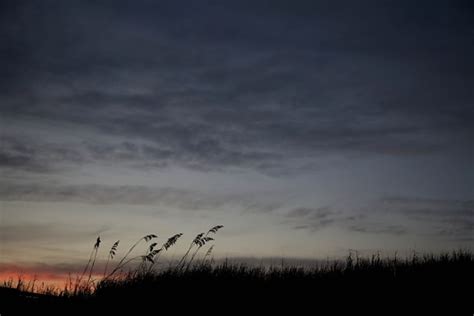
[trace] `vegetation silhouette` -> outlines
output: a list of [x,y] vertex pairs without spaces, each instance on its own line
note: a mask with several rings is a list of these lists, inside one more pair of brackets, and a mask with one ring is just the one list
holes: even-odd
[[[110,249],[101,280],[92,279],[94,265],[101,240],[97,239],[83,273],[63,289],[52,288],[36,289],[22,280],[5,282],[0,289],[0,312],[13,315],[32,310],[49,314],[73,314],[90,315],[106,309],[107,313],[120,312],[132,307],[135,314],[142,311],[152,315],[161,306],[172,306],[181,310],[196,311],[207,302],[216,301],[232,307],[232,311],[245,313],[259,309],[282,312],[282,308],[289,308],[292,314],[331,304],[333,311],[342,311],[354,306],[370,306],[383,305],[391,310],[407,308],[421,308],[425,312],[447,308],[452,315],[461,312],[473,313],[473,306],[470,289],[474,280],[474,256],[469,250],[459,250],[441,254],[420,254],[415,252],[410,256],[403,258],[396,256],[382,258],[379,253],[365,258],[351,251],[345,260],[328,261],[311,267],[285,266],[251,266],[244,264],[229,264],[227,260],[217,263],[212,259],[213,244],[208,248],[201,260],[196,260],[196,256],[205,245],[215,240],[208,235],[215,235],[223,226],[213,226],[207,233],[201,233],[196,236],[181,259],[165,268],[155,269],[161,253],[171,248],[182,237],[182,233],[171,236],[158,248],[157,235],[149,234],[142,237],[129,248],[109,273],[107,269],[119,251],[119,241],[115,242]],[[137,245],[143,242],[147,244],[145,254],[134,254]],[[135,260],[135,265],[128,265]],[[214,308],[209,306],[209,313]]]

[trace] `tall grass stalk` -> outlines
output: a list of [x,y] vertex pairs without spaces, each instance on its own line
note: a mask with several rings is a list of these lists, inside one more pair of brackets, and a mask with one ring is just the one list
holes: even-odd
[[107,260],[104,271],[104,277],[105,277],[107,272],[109,261],[113,259],[116,253],[120,240],[117,240],[112,246],[109,252]]
[[91,280],[93,269],[94,268],[97,257],[98,251],[101,241],[100,237],[99,235],[94,246],[94,250],[95,250],[94,256],[89,272],[89,274],[87,282],[87,286],[89,285]]
[[211,255],[214,248],[214,245],[211,245],[205,254],[202,260],[202,264],[203,266],[206,262],[207,257],[209,257]]
[[74,289],[74,293],[76,294],[80,287],[83,279],[85,275],[89,269],[91,263],[94,257],[95,258],[96,258],[98,249],[98,244],[100,244],[100,237],[99,235],[90,254],[89,259],[80,277],[76,278]]
[[153,268],[157,261],[158,261],[159,257],[163,251],[164,250],[166,251],[177,242],[177,241],[183,234],[181,233],[179,233],[172,236],[164,243],[163,244],[159,250],[159,251],[151,264],[148,269],[148,272],[151,272]]
[[213,238],[207,236],[211,233],[216,234],[218,230],[224,227],[223,225],[217,225],[209,229],[209,230],[204,237],[200,237],[194,240],[194,241],[197,246],[197,247],[187,265],[186,270],[188,270],[192,263],[195,257],[201,248],[208,242],[214,240]]
[[144,236],[138,240],[137,241],[137,242],[130,247],[128,251],[112,271],[112,272],[107,275],[104,279],[107,279],[114,275],[114,274],[122,268],[128,263],[133,260],[139,257],[141,257],[140,256],[132,258],[132,259],[125,261],[131,253],[141,241],[143,241],[147,242],[153,239],[158,237],[158,236],[154,234],[150,234],[145,236]]
[[184,267],[185,263],[185,260],[192,248],[204,235],[204,233],[201,233],[197,235],[191,243],[188,249],[181,259],[178,263],[176,267],[179,271],[180,270]]

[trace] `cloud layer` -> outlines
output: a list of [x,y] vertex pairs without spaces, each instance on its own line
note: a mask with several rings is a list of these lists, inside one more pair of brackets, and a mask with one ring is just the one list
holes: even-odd
[[[248,2],[221,5],[205,2],[196,7],[190,4],[158,3],[144,1],[132,8],[127,2],[111,3],[16,3],[5,7],[1,35],[7,41],[2,68],[7,70],[0,94],[3,120],[14,125],[35,123],[38,128],[46,129],[58,122],[78,132],[78,143],[57,139],[52,143],[50,138],[31,141],[31,131],[10,129],[11,138],[4,141],[0,158],[1,166],[38,171],[45,170],[44,159],[52,165],[89,158],[110,161],[132,161],[152,168],[175,164],[202,170],[235,167],[249,168],[269,172],[304,165],[319,155],[357,153],[401,156],[420,155],[460,148],[472,143],[473,93],[467,83],[474,77],[472,26],[461,2],[451,4],[431,3],[428,9],[406,3],[402,7],[389,0],[375,7],[370,3],[335,5],[324,3],[304,2],[290,5],[287,1],[255,4]],[[83,130],[114,139],[90,138],[81,134]]]
[[[238,236],[243,242],[224,240],[224,247],[243,256],[258,252],[279,256],[286,251],[301,257],[349,247],[383,248],[412,247],[416,242],[432,247],[472,245],[474,175],[471,164],[474,159],[474,58],[474,9],[470,1],[346,1],[204,1],[44,1],[2,1],[0,5],[0,178],[0,224],[3,244],[49,242],[52,232],[79,240],[80,228],[87,227],[85,240],[105,226],[100,221],[117,210],[115,223],[134,223],[124,233],[141,235],[152,215],[143,209],[157,205],[164,210],[157,221],[162,229],[183,223],[189,236],[206,221],[225,220],[229,235]],[[53,218],[64,225],[60,230],[47,220]]]

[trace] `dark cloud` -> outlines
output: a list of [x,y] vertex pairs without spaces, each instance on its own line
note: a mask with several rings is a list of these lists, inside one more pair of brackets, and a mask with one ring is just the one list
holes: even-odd
[[424,220],[428,217],[440,218],[451,217],[474,217],[474,200],[457,200],[425,198],[401,197],[386,197],[381,200],[381,206],[384,210],[392,212],[393,211],[398,211],[414,219]]
[[48,142],[40,141],[33,137],[20,137],[10,136],[6,135],[0,135],[0,170],[4,171],[13,170],[19,170],[44,173],[62,169],[67,165],[72,165],[76,166],[84,163],[86,159],[78,149],[70,144],[65,145]]
[[[307,163],[315,157],[329,153],[356,153],[398,156],[426,155],[456,148],[465,151],[472,144],[474,111],[471,106],[474,96],[468,84],[474,77],[471,10],[467,10],[464,2],[431,2],[426,6],[390,1],[357,3],[342,1],[336,4],[315,1],[239,2],[220,4],[206,1],[200,4],[144,1],[132,5],[128,2],[20,2],[4,4],[0,34],[4,40],[1,67],[6,71],[0,82],[1,111],[4,122],[35,122],[46,129],[53,121],[119,139],[116,144],[103,139],[74,145],[66,141],[49,150],[53,156],[46,163],[38,150],[14,155],[2,146],[1,163],[10,167],[39,171],[58,160],[75,163],[83,158],[73,151],[84,150],[85,159],[132,162],[149,167],[160,167],[175,164],[199,170],[220,169],[231,167],[248,168],[273,173]],[[33,144],[23,138],[25,147]]]
[[340,219],[340,212],[335,211],[330,207],[311,208],[305,207],[300,207],[289,210],[286,214],[286,219],[281,223],[293,225],[293,228],[297,230],[308,230],[312,232],[315,232],[326,227],[337,223]]
[[[380,233],[398,235],[402,235],[408,233],[412,233],[419,236],[427,237],[450,242],[468,242],[473,239],[474,219],[474,205],[472,200],[459,200],[437,199],[410,197],[386,197],[378,201],[369,207],[371,211],[363,213],[368,218],[373,218],[370,222],[361,223],[359,222],[348,223],[347,228],[352,231],[368,233]],[[387,224],[376,219],[380,216],[390,214],[391,218],[396,218],[405,224]],[[417,227],[414,231],[413,227]]]
[[169,187],[152,187],[136,185],[100,185],[96,184],[76,185],[62,185],[42,183],[38,184],[16,184],[0,185],[0,200],[9,201],[52,202],[63,202],[108,205],[112,204],[137,205],[158,205],[178,208],[184,210],[218,210],[224,207],[235,208],[240,211],[263,212],[271,212],[281,207],[282,202],[266,199],[257,194],[215,193],[204,192],[197,190],[192,190]]
[[455,241],[460,241],[474,238],[474,200],[459,200],[437,199],[424,198],[402,197],[388,197],[381,200],[378,206],[383,212],[388,212],[392,214],[400,214],[412,221],[419,223],[429,224],[432,228],[434,235]]
[[392,225],[368,216],[367,214],[359,213],[351,215],[349,212],[343,212],[327,206],[326,207],[312,208],[303,207],[292,209],[286,214],[287,220],[282,222],[286,224],[288,223],[292,224],[294,229],[299,230],[307,230],[311,232],[316,232],[324,228],[331,226],[341,227],[350,231],[362,233],[377,234],[400,235],[408,233],[407,228],[401,225]]
[[134,142],[130,141],[116,141],[102,142],[95,140],[81,140],[70,143],[63,142],[59,143],[48,142],[47,140],[35,140],[31,137],[2,137],[2,146],[0,150],[0,168],[6,171],[18,170],[36,172],[52,172],[75,168],[85,164],[104,163],[141,169],[159,168],[177,164],[186,167],[203,171],[220,169],[227,167],[255,168],[265,172],[270,172],[281,159],[279,154],[267,152],[250,150],[246,151],[229,148],[224,148],[216,141],[209,140],[189,144],[189,150],[181,151],[166,144],[152,144],[138,140]]
[[312,208],[302,207],[298,207],[300,208],[296,208],[289,211],[286,216],[290,218],[298,218],[303,217],[315,219],[324,219],[328,217],[333,214],[334,214],[334,211],[329,207]]
[[408,231],[405,226],[399,225],[388,225],[380,223],[378,223],[380,224],[367,226],[368,225],[351,225],[347,228],[352,231],[363,233],[379,234],[400,235],[406,234]]
[[[456,200],[403,197],[386,197],[371,205],[369,210],[356,211],[352,210],[336,210],[331,207],[311,208],[303,207],[292,209],[285,214],[286,218],[282,223],[293,225],[293,229],[302,229],[314,232],[329,226],[336,226],[354,232],[374,234],[385,234],[397,236],[411,234],[433,238],[438,238],[444,241],[460,242],[472,240],[474,236],[474,202],[470,200]],[[392,223],[384,218],[385,214],[390,214],[391,218],[401,216]],[[415,231],[413,227],[419,227]]]

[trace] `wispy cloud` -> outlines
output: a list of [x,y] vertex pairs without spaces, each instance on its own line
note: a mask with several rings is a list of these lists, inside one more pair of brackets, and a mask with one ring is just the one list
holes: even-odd
[[378,234],[401,235],[402,235],[408,232],[407,228],[401,225],[388,225],[383,223],[379,223],[377,224],[368,225],[366,224],[358,224],[350,225],[349,224],[348,229],[355,232],[365,233]]
[[11,246],[12,243],[28,244],[42,246],[60,239],[64,244],[72,242],[77,242],[91,240],[91,237],[105,232],[110,228],[106,226],[103,226],[96,229],[92,229],[82,224],[67,224],[59,221],[55,222],[42,223],[37,221],[33,223],[31,220],[25,219],[25,220],[13,223],[8,222],[4,223],[0,223],[0,237],[4,246]]
[[300,207],[288,210],[282,223],[292,225],[294,229],[316,232],[324,228],[332,226],[359,233],[380,234],[399,236],[410,234],[417,236],[424,236],[428,235],[446,241],[467,241],[473,239],[474,223],[474,205],[472,200],[456,200],[402,197],[386,197],[375,201],[360,210],[340,209],[335,209],[329,206],[317,208]]
[[360,233],[376,234],[395,235],[400,235],[408,233],[408,229],[401,225],[394,225],[386,223],[379,218],[369,216],[365,213],[354,213],[350,211],[335,210],[333,207],[325,206],[326,207],[312,208],[302,207],[289,210],[286,215],[287,219],[282,222],[286,224],[291,223],[294,229],[299,230],[307,230],[311,232],[317,232],[329,226],[338,227],[350,231]]
[[285,216],[286,218],[281,222],[284,224],[288,224],[292,225],[294,229],[299,230],[308,230],[312,232],[315,232],[324,228],[331,225],[335,224],[339,219],[340,214],[334,210],[330,207],[311,208],[309,207],[298,207],[288,210]]
[[40,184],[6,184],[0,186],[0,200],[7,201],[56,202],[80,203],[105,205],[112,204],[137,205],[158,205],[177,208],[183,210],[217,210],[223,207],[234,207],[242,211],[260,212],[267,213],[279,208],[283,202],[269,198],[263,198],[253,194],[225,193],[211,193],[197,190],[193,190],[170,187],[156,187],[133,185],[100,185],[96,184],[76,185],[55,185],[42,183]]
[[400,197],[387,197],[382,199],[377,206],[381,211],[392,214],[399,214],[414,222],[428,224],[431,228],[434,235],[455,241],[464,240],[473,238],[474,226],[474,200],[432,199],[434,198]]
[[381,199],[380,205],[384,211],[391,212],[399,212],[404,214],[413,219],[426,220],[427,217],[436,218],[464,218],[474,218],[474,200],[464,200],[442,199],[408,197],[407,197],[388,197]]

